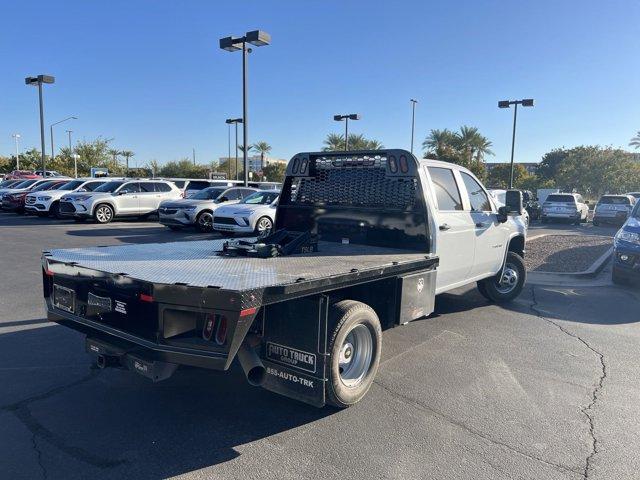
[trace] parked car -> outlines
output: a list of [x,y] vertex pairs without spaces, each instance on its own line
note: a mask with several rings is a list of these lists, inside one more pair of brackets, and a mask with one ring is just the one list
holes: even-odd
[[53,217],[60,218],[59,211],[59,202],[62,197],[71,192],[91,192],[108,181],[108,179],[82,178],[64,182],[62,185],[55,189],[50,190],[45,193],[28,193],[25,199],[25,209],[27,212],[34,213],[40,216],[45,216],[49,215]]
[[255,233],[259,235],[265,234],[271,231],[275,222],[275,214],[280,191],[278,190],[261,190],[247,197],[237,204],[233,205],[223,206],[216,210],[213,221],[213,229],[218,231],[232,233]]
[[576,193],[554,193],[548,195],[542,206],[541,216],[541,220],[544,224],[550,220],[562,220],[571,222],[575,224],[588,221],[589,207],[583,199],[581,195]]
[[10,179],[6,180],[3,180],[0,184],[0,190],[8,188],[11,188],[11,186],[20,183],[25,180],[19,179]]
[[14,170],[6,176],[6,179],[36,179],[40,178],[40,176],[31,171],[27,170]]
[[56,171],[52,170],[44,171],[44,176],[43,174],[43,170],[36,170],[33,174],[43,177],[63,177],[63,175]]
[[59,214],[64,217],[70,217],[78,221],[84,221],[92,217],[97,223],[110,223],[115,217],[128,216],[135,216],[144,218],[151,214],[156,212],[160,204],[164,200],[181,198],[181,192],[172,182],[160,180],[150,180],[137,179],[133,180],[119,180],[106,182],[92,192],[72,193],[67,194],[60,199]]
[[[506,199],[506,194],[507,190],[501,189],[492,189],[487,191],[491,194],[498,207],[505,205]],[[522,213],[523,220],[526,227],[528,228],[530,221],[530,215],[527,209],[523,208]],[[525,207],[524,196],[524,191],[523,193],[523,207]]]
[[42,184],[51,181],[51,179],[45,179],[39,178],[37,179],[33,179],[25,180],[10,187],[2,190],[0,190],[0,207],[2,203],[4,196],[11,194],[26,192],[30,191]]
[[632,195],[603,195],[595,206],[593,220],[593,225],[596,226],[602,223],[607,223],[619,225],[623,225],[635,206],[636,200]]
[[614,260],[612,272],[612,281],[617,284],[626,283],[631,280],[640,280],[640,202],[637,202],[631,214],[614,238]]
[[213,230],[213,213],[222,205],[237,203],[249,195],[255,193],[258,189],[241,187],[208,187],[187,198],[176,200],[168,200],[161,203],[158,209],[159,222],[171,229],[175,230],[194,225],[200,232],[209,232]]
[[640,192],[629,192],[625,195],[630,195],[634,197],[636,200],[640,200]]
[[22,213],[25,209],[25,200],[27,195],[31,192],[37,192],[50,190],[62,186],[67,180],[50,180],[38,184],[26,189],[4,194],[2,197],[2,208],[6,211],[13,211],[17,213]]

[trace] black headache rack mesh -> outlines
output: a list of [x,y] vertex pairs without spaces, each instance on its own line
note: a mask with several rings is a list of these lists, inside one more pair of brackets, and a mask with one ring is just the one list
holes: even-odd
[[417,160],[411,153],[401,150],[381,150],[376,151],[302,153],[295,156],[289,163],[276,217],[276,228],[294,231],[308,231],[325,241],[347,241],[355,243],[430,252],[427,217]]

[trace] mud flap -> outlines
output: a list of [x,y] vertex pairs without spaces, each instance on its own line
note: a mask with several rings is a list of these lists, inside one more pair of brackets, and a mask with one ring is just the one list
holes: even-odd
[[275,363],[263,360],[266,371],[266,376],[265,381],[262,387],[270,391],[319,407],[325,406],[325,380],[302,373]]

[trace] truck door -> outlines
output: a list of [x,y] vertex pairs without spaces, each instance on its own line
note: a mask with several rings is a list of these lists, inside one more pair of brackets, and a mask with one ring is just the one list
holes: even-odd
[[438,226],[436,247],[440,262],[437,270],[436,281],[436,291],[440,291],[454,284],[462,282],[467,278],[474,260],[475,225],[468,211],[464,211],[461,194],[455,179],[452,169],[444,167],[427,167],[437,204],[436,218]]
[[465,195],[468,200],[469,213],[473,221],[475,232],[475,251],[473,267],[469,276],[473,278],[482,275],[495,274],[500,268],[504,259],[505,245],[507,235],[497,217],[497,212],[487,193],[480,183],[470,175],[464,172],[459,172],[465,191]]

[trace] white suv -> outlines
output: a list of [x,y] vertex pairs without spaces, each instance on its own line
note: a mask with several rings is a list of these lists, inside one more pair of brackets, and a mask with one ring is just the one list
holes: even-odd
[[27,195],[25,201],[25,209],[27,212],[34,213],[40,216],[45,216],[49,215],[53,217],[59,218],[59,200],[64,196],[72,192],[91,192],[108,181],[108,179],[83,178],[71,180],[58,189],[32,193]]
[[78,221],[82,221],[92,217],[98,223],[108,223],[118,216],[130,216],[145,217],[157,211],[160,204],[164,200],[181,198],[181,192],[171,181],[136,179],[110,181],[97,188],[92,192],[68,194],[61,198],[59,210],[60,215],[66,217],[72,217]]
[[589,207],[585,202],[580,194],[574,193],[554,193],[548,195],[542,206],[541,217],[541,221],[545,223],[552,219],[563,220],[577,224],[588,221]]

